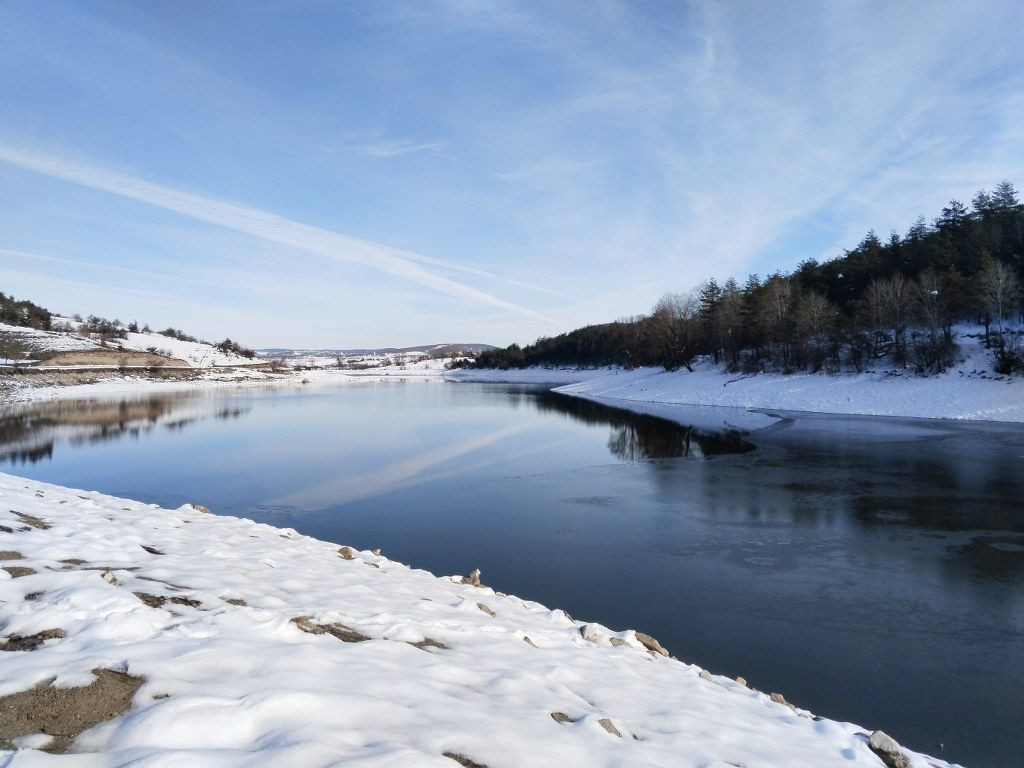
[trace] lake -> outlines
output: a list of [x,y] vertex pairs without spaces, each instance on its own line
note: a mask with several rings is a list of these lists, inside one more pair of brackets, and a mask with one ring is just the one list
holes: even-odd
[[1024,752],[1024,426],[789,414],[678,407],[673,420],[615,409],[548,392],[542,387],[411,381],[296,389],[182,392],[106,400],[46,403],[6,410],[0,418],[0,471],[175,507],[190,501],[362,549],[381,547],[387,556],[444,575],[481,568],[486,585],[619,629],[634,628],[654,634],[676,657],[784,696],[817,714],[885,730],[906,746],[972,766],[1021,766]]

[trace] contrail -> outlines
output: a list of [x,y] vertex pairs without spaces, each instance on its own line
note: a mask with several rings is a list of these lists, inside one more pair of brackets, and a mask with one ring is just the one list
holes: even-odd
[[459,282],[430,273],[413,262],[420,261],[458,268],[454,265],[298,222],[264,211],[195,195],[114,171],[52,156],[18,149],[0,144],[0,161],[45,175],[142,202],[199,220],[330,258],[349,261],[456,296],[550,322],[545,316]]

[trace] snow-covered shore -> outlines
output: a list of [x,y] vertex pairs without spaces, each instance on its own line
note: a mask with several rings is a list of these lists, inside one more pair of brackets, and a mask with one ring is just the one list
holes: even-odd
[[976,335],[962,337],[963,361],[941,375],[919,375],[906,371],[881,370],[856,374],[797,373],[744,375],[731,373],[706,361],[696,364],[693,371],[656,368],[620,369],[535,368],[506,370],[446,369],[444,360],[427,360],[359,371],[330,369],[272,372],[240,368],[193,372],[190,379],[174,380],[136,376],[110,376],[90,384],[30,386],[25,382],[0,381],[0,400],[11,403],[67,398],[95,397],[219,387],[334,385],[363,381],[403,379],[550,385],[563,393],[671,418],[674,405],[721,407],[736,410],[760,410],[943,419],[980,420],[1024,423],[1024,376],[998,376],[991,371],[991,353],[982,348]]
[[800,373],[743,375],[728,372],[707,362],[698,363],[693,370],[666,371],[661,368],[615,369],[572,369],[478,370],[456,371],[444,375],[455,380],[527,383],[551,383],[560,392],[628,408],[662,406],[661,415],[670,415],[672,405],[713,406],[748,409],[923,418],[1024,422],[1024,377],[999,376],[991,372],[991,356],[975,338],[961,338],[965,359],[957,366],[939,375],[919,375],[904,371],[880,371],[851,374]]
[[246,388],[261,387],[292,387],[312,385],[338,385],[360,381],[404,379],[419,380],[437,380],[444,370],[443,361],[429,360],[411,364],[358,371],[330,369],[284,371],[276,372],[241,368],[199,371],[180,379],[139,375],[112,375],[85,383],[39,385],[23,378],[0,379],[0,403],[15,404],[60,399],[72,399],[158,393],[200,389]]
[[[0,738],[21,749],[0,753],[0,766],[328,766],[649,766],[883,766],[868,744],[869,732],[858,726],[817,718],[740,684],[649,650],[652,641],[640,634],[572,620],[564,612],[408,567],[379,554],[357,551],[246,520],[214,515],[189,505],[173,510],[0,474],[0,659]],[[910,766],[946,766],[945,762],[908,752]],[[52,755],[38,750],[66,746],[73,754]]]

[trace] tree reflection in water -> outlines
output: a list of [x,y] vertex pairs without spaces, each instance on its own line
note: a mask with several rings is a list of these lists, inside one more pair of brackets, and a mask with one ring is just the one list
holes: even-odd
[[700,429],[650,415],[637,413],[554,392],[529,392],[522,395],[528,398],[539,411],[562,413],[576,420],[595,425],[607,425],[613,428],[608,440],[608,447],[612,454],[625,461],[676,458],[700,459],[714,455],[743,453],[754,450],[756,446],[745,439],[746,433],[736,429],[717,431]]
[[170,429],[180,429],[207,418],[228,419],[238,418],[249,411],[250,407],[226,407],[218,401],[191,393],[176,393],[115,400],[60,400],[19,406],[0,412],[0,464],[36,463],[52,459],[55,445],[64,442],[72,444],[103,442],[128,437],[136,438],[158,426]]

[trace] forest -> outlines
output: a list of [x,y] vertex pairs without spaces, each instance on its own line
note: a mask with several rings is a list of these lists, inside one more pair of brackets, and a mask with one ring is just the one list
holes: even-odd
[[688,368],[702,355],[736,373],[862,370],[885,364],[924,373],[941,372],[957,362],[956,323],[968,321],[984,326],[984,344],[992,350],[997,373],[1024,372],[1023,336],[1013,322],[1024,319],[1021,289],[1024,247],[1024,208],[1012,183],[1003,181],[991,191],[979,191],[969,207],[953,199],[930,224],[922,215],[902,237],[894,231],[884,242],[872,230],[856,247],[832,261],[803,260],[792,272],[748,276],[742,284],[733,277],[721,284],[713,279],[687,291],[665,293],[648,314],[587,326],[522,347],[516,345],[482,352],[471,365],[480,368],[515,368],[533,366],[662,366],[670,370]]

